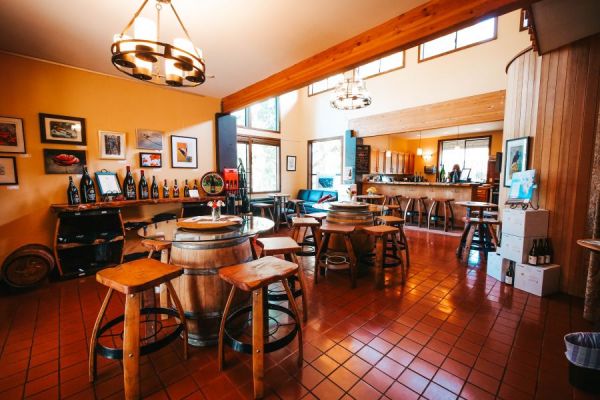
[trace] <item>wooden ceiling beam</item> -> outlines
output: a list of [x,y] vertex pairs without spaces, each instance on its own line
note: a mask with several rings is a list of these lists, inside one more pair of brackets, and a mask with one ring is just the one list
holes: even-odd
[[487,17],[500,15],[519,8],[526,7],[537,0],[432,0],[424,4],[317,54],[228,96],[222,99],[222,112],[230,112],[240,109],[258,101],[286,93],[332,75],[346,71],[357,66],[395,52],[413,47],[425,41],[445,34],[469,25]]

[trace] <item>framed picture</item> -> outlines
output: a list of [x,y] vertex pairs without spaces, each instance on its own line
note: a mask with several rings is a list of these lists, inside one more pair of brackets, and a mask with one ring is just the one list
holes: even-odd
[[146,129],[136,129],[136,148],[141,149],[152,150],[156,150],[161,151],[163,148],[163,138],[164,134],[162,131]]
[[109,195],[112,196],[116,196],[122,194],[122,190],[116,173],[103,170],[104,171],[96,172],[95,175],[96,179],[99,190],[100,196],[105,196]]
[[83,167],[86,163],[86,154],[85,150],[55,149],[43,149],[43,154],[45,173],[48,174],[81,174],[83,171]]
[[139,159],[140,167],[151,168],[158,168],[162,167],[162,153],[157,153],[139,152]]
[[504,187],[510,187],[511,185],[513,173],[522,172],[528,169],[529,137],[522,137],[505,141],[505,148],[504,183]]
[[99,139],[100,159],[125,159],[126,139],[126,134],[120,132],[102,131],[98,131]]
[[7,153],[25,153],[25,143],[23,125],[23,120],[19,118],[16,118],[0,116],[0,152]]
[[0,156],[0,185],[14,185],[18,184],[18,179],[16,165],[16,158],[8,156]]
[[46,143],[71,144],[82,145],[86,145],[86,134],[85,119],[83,118],[65,116],[39,113],[40,122],[41,142]]
[[290,155],[286,156],[286,171],[296,171],[296,156],[288,156]]
[[192,137],[187,137],[171,135],[171,166],[174,168],[198,168],[197,151],[197,139]]
[[224,182],[223,178],[219,173],[215,172],[208,172],[202,176],[201,181],[201,186],[204,191],[209,195],[217,195],[222,193],[224,189]]

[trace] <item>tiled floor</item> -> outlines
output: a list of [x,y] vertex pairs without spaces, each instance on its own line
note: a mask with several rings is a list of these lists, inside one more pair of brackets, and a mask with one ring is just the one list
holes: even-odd
[[[312,282],[312,259],[303,258],[309,279],[309,321],[305,329],[304,366],[297,368],[295,345],[267,356],[267,398],[374,399],[449,399],[461,397],[467,399],[572,399],[592,398],[570,388],[562,336],[567,332],[592,329],[582,318],[582,300],[560,295],[542,299],[505,286],[487,276],[475,257],[469,269],[459,265],[453,253],[458,238],[419,231],[407,231],[412,251],[410,277],[403,287],[388,275],[388,287],[382,291],[374,291],[371,276],[360,277],[357,289],[350,289],[348,277],[341,273],[331,273],[316,286]],[[99,377],[93,386],[87,381],[87,345],[89,336],[105,290],[89,278],[50,284],[33,292],[0,297],[0,399],[39,398],[119,399],[124,396],[119,362],[99,359]],[[141,385],[144,396],[154,399],[234,399],[252,396],[250,357],[228,352],[229,366],[225,373],[217,373],[215,348],[191,349],[189,361],[183,361],[180,341],[142,359]],[[109,310],[110,316],[122,312],[122,303],[115,300]]]

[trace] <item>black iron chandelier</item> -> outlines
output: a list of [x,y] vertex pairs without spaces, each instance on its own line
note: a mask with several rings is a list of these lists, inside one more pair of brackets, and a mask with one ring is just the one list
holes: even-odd
[[[120,34],[115,35],[111,48],[113,65],[120,71],[135,78],[155,84],[177,87],[192,87],[197,86],[205,82],[205,65],[201,50],[195,47],[191,40],[188,32],[170,0],[156,0],[156,22],[139,15],[150,0],[144,0],[142,4],[127,25]],[[185,35],[185,38],[175,38],[172,44],[159,41],[160,25],[160,15],[163,5],[169,5]],[[129,30],[133,30],[133,36],[126,35]]]
[[356,70],[352,69],[351,76],[347,76],[348,73],[344,74],[344,79],[335,87],[334,92],[330,100],[330,105],[334,108],[341,110],[351,110],[363,108],[368,106],[373,102],[370,95],[366,88],[365,82],[356,74]]

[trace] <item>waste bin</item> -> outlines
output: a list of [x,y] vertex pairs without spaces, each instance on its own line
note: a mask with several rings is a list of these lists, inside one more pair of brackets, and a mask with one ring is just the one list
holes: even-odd
[[572,386],[584,391],[596,394],[600,393],[600,332],[576,332],[567,334],[564,338],[566,347],[565,355],[569,362],[569,380]]

